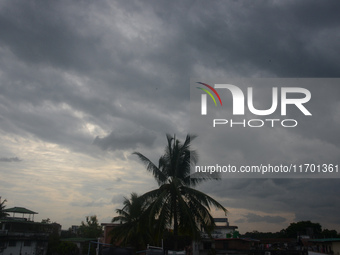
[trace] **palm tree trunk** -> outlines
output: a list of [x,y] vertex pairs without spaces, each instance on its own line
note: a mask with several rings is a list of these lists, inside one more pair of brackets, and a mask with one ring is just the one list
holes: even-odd
[[174,250],[177,250],[178,248],[178,227],[177,210],[177,206],[176,195],[173,200],[174,216]]

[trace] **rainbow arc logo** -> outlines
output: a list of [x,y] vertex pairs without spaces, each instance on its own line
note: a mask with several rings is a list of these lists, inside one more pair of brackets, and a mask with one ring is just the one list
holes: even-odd
[[[197,83],[205,86],[211,90],[217,97],[218,98],[221,105],[222,107],[222,102],[220,97],[216,90],[211,86],[207,84],[201,82],[197,82]],[[209,90],[199,87],[197,87],[197,88],[202,90],[206,92],[213,100],[215,104],[216,107],[217,105],[216,101],[214,97]]]
[[[201,97],[202,102],[201,109],[201,113],[202,115],[206,115],[207,113],[207,98],[206,94],[202,94]],[[219,101],[221,106],[222,106],[222,102],[220,97],[216,90],[211,86],[205,83],[200,82],[196,82],[210,89],[217,97]],[[208,94],[211,97],[215,104],[216,107],[217,105],[217,103],[213,94],[207,89],[199,87],[196,87],[201,90],[202,90]]]

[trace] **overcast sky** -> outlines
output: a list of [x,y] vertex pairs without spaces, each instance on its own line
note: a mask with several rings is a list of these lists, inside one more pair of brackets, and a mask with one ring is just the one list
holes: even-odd
[[[123,198],[133,192],[141,194],[157,186],[150,175],[131,153],[137,150],[156,162],[166,144],[165,133],[175,134],[182,140],[189,131],[190,78],[243,77],[251,78],[270,77],[286,78],[291,77],[336,78],[340,73],[339,53],[340,49],[340,2],[336,1],[150,1],[23,1],[0,1],[0,196],[8,200],[7,207],[21,206],[38,212],[37,220],[49,218],[61,224],[64,229],[80,223],[88,215],[96,214],[101,222],[110,222],[117,208],[121,208]],[[322,227],[340,230],[340,179],[223,179],[219,181],[208,182],[198,187],[222,203],[229,211],[229,223],[239,226],[240,233],[253,230],[266,231],[279,231],[293,221],[308,220],[321,223]],[[294,142],[294,149],[317,154],[316,145],[328,149],[331,159],[339,158],[339,129],[340,119],[339,88],[317,89],[333,99],[328,105],[329,114],[312,129],[287,134],[281,137],[289,140],[280,152],[289,158],[290,142]],[[260,152],[250,140],[243,147],[237,142],[218,148],[229,152],[235,145],[240,152],[250,156]],[[210,156],[198,146],[203,142],[199,136],[192,144],[203,159]],[[271,144],[270,139],[263,144]]]

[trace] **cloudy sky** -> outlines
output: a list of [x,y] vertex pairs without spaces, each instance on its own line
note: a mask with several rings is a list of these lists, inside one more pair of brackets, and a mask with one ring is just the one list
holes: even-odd
[[[156,161],[164,150],[166,133],[175,134],[182,140],[189,131],[190,78],[195,77],[210,80],[218,77],[339,78],[340,2],[336,1],[119,1],[0,1],[0,196],[8,200],[7,207],[21,206],[38,212],[37,220],[49,218],[61,224],[65,229],[84,220],[85,216],[96,214],[101,222],[110,222],[116,208],[121,208],[123,197],[135,192],[141,194],[158,186],[131,152],[138,151]],[[241,233],[254,230],[265,231],[279,231],[293,221],[308,220],[319,222],[325,227],[340,230],[339,205],[340,179],[232,179],[224,179],[203,184],[198,188],[209,194],[226,206],[230,223],[238,226]],[[294,142],[294,151],[301,150],[317,154],[315,146],[325,148],[332,159],[339,158],[339,136],[337,132],[340,122],[339,88],[317,89],[333,99],[326,109],[330,109],[324,117],[326,122],[320,122],[312,129],[305,128],[306,135],[301,130],[281,136],[289,141],[279,152],[289,158],[290,142]],[[231,152],[235,146],[242,155],[251,156],[260,151],[250,139],[242,146],[231,139],[228,145],[219,144],[219,151]],[[209,158],[209,153],[199,149],[204,139],[199,137],[192,143],[203,160]],[[266,140],[266,145],[278,140]]]

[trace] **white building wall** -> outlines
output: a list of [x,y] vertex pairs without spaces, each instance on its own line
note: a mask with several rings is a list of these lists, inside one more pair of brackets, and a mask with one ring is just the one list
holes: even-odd
[[45,255],[47,252],[47,246],[42,247],[38,247],[38,250],[37,247],[37,242],[33,241],[31,241],[30,246],[24,246],[24,241],[16,241],[16,242],[15,246],[9,246],[9,244],[7,244],[7,246],[1,253],[0,251],[0,255]]
[[340,255],[340,242],[333,242],[332,245],[332,249],[334,253],[334,255]]

